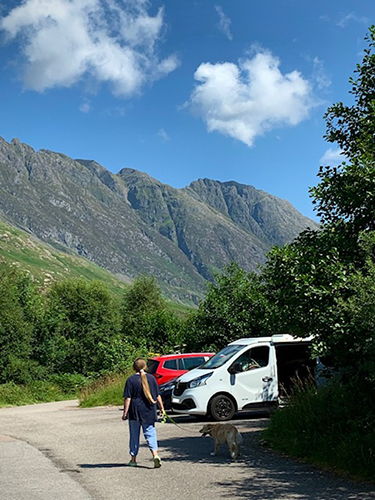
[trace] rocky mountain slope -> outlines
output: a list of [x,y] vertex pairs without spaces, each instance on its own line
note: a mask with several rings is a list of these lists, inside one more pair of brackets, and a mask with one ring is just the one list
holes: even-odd
[[273,244],[281,244],[291,240],[307,227],[316,227],[315,223],[301,215],[291,204],[251,187],[232,182],[223,183],[206,179],[194,182],[185,189],[176,189],[162,183],[141,172],[131,169],[124,169],[114,175],[93,160],[74,160],[64,155],[45,150],[36,151],[16,139],[9,143],[0,138],[0,216],[15,226],[26,229],[42,240],[60,249],[67,247],[71,250],[126,280],[141,274],[154,274],[168,296],[186,302],[196,302],[203,294],[206,281],[226,264],[235,261],[250,271],[265,261],[265,253]]

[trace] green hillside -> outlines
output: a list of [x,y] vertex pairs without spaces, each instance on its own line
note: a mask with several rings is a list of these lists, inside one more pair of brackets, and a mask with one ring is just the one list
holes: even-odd
[[[1,220],[0,221],[0,261],[19,266],[20,268],[29,272],[42,287],[48,287],[49,284],[57,280],[71,278],[84,278],[90,280],[98,280],[103,281],[114,294],[118,296],[122,295],[123,291],[130,285],[131,280],[123,281],[117,278],[112,274],[86,259],[64,251],[59,251],[21,230],[17,229]],[[191,309],[190,307],[169,301],[168,302],[169,307],[177,313],[184,315],[188,313]]]
[[62,279],[71,278],[85,278],[89,280],[99,280],[105,282],[111,291],[117,295],[120,295],[126,287],[126,284],[107,271],[83,258],[65,252],[61,252],[48,245],[41,242],[32,236],[0,220],[0,260],[19,267],[30,272],[37,282],[43,287],[47,287],[51,282]]

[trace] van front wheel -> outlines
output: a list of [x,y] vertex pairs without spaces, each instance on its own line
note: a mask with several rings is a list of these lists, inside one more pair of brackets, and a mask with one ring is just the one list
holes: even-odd
[[209,407],[210,413],[212,417],[215,421],[225,421],[229,420],[234,416],[235,410],[235,406],[231,398],[223,394],[222,395],[218,395],[213,398],[211,402]]

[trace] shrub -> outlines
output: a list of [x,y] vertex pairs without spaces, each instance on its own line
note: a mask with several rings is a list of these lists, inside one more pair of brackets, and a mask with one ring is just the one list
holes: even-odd
[[374,391],[369,388],[359,387],[360,382],[350,382],[345,384],[334,382],[326,387],[317,389],[312,385],[297,388],[291,396],[289,405],[285,408],[277,410],[272,417],[270,424],[264,435],[273,448],[294,456],[306,459],[311,462],[349,473],[354,476],[371,479],[375,479],[375,430],[373,426],[375,415]]

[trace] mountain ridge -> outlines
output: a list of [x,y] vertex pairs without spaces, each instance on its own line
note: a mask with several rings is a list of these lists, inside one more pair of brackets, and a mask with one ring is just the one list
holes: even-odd
[[204,293],[206,280],[212,280],[215,273],[234,260],[247,270],[256,270],[258,265],[264,263],[267,250],[273,245],[290,241],[308,227],[317,227],[316,223],[300,214],[290,203],[255,188],[232,181],[223,182],[200,178],[181,190],[167,185],[136,169],[123,168],[116,175],[94,160],[73,159],[64,154],[42,149],[38,151],[16,139],[8,143],[0,137],[0,214],[10,223],[26,229],[42,240],[54,246],[62,245],[113,273],[127,280],[141,274],[154,274],[166,294],[173,299],[197,303]]

